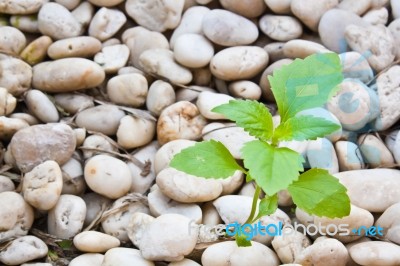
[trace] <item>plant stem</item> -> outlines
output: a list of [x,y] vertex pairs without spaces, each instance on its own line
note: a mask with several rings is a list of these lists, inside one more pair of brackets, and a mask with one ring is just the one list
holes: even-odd
[[261,187],[256,184],[256,189],[253,198],[251,212],[248,218],[245,223],[250,223],[253,219],[254,218],[257,207],[257,205],[259,197],[261,191]]

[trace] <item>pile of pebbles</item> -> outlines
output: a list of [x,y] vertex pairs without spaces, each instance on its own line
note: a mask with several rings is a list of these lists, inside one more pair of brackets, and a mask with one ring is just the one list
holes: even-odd
[[[400,116],[400,42],[400,1],[396,0],[147,0],[54,0],[0,0],[0,262],[5,265],[137,266],[148,265],[192,266],[263,265],[400,265],[400,171],[396,168],[400,160],[400,135],[397,127]],[[339,220],[311,216],[299,209],[292,211],[293,203],[287,191],[279,192],[279,208],[274,214],[260,218],[262,224],[289,224],[296,221],[308,225],[348,224],[350,228],[381,226],[385,234],[374,238],[361,235],[340,236],[304,235],[296,231],[283,237],[255,236],[251,247],[237,247],[232,238],[224,241],[204,232],[203,228],[235,222],[243,223],[250,212],[254,184],[245,182],[242,174],[238,172],[225,180],[208,180],[185,174],[168,166],[174,154],[200,140],[217,140],[224,143],[237,160],[241,160],[240,147],[254,138],[210,109],[235,98],[261,100],[275,114],[276,107],[267,77],[283,65],[312,54],[332,52],[340,53],[345,78],[338,93],[325,107],[308,110],[304,113],[329,119],[341,126],[340,130],[315,141],[281,143],[303,154],[307,162],[305,166],[325,168],[347,187],[352,206],[350,215]]]

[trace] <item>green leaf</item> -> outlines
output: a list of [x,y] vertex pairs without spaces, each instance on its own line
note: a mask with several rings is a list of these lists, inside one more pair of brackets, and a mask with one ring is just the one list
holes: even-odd
[[278,70],[274,72],[272,78],[270,75],[269,79],[273,93],[277,103],[282,122],[286,121],[300,111],[307,109],[321,106],[326,103],[328,99],[336,93],[338,89],[337,85],[341,83],[343,79],[342,68],[340,60],[338,55],[334,53],[325,53],[323,54],[314,54],[302,60],[298,59],[288,65],[283,66]]
[[212,109],[212,111],[218,113],[223,114],[227,118],[235,122],[239,126],[241,127],[251,135],[264,140],[269,140],[272,135],[273,125],[272,116],[267,108],[261,103],[257,101],[245,100],[231,100],[229,103],[218,106]]
[[72,247],[73,241],[71,240],[63,240],[56,243],[63,249],[70,249]]
[[242,234],[236,234],[235,236],[235,240],[238,246],[241,247],[247,247],[252,246],[251,241],[246,239],[248,237]]
[[283,189],[286,189],[288,185],[298,178],[299,174],[299,171],[303,171],[302,163],[304,160],[301,155],[291,149],[275,147],[263,141],[257,140],[245,143],[241,151],[243,156],[245,166],[249,171],[250,176],[253,178],[266,194],[272,195]]
[[319,137],[323,137],[339,129],[340,125],[326,119],[309,115],[302,116],[296,116],[289,119],[285,122],[279,125],[274,132],[274,139],[281,141],[298,140],[296,141],[310,140],[314,140]]
[[259,219],[264,216],[274,214],[278,206],[278,198],[277,194],[275,194],[271,196],[266,195],[260,202],[259,205],[259,209],[258,214],[254,220],[253,221],[253,222]]
[[195,176],[207,178],[226,178],[233,175],[236,170],[245,171],[242,167],[238,165],[234,158],[227,149],[221,142],[211,140],[196,143],[195,145],[184,149],[179,153],[174,156],[170,163],[170,166],[176,169]]
[[350,215],[350,200],[346,192],[347,190],[338,180],[338,179],[331,175],[326,170],[314,168],[300,175],[299,179],[291,184],[288,188],[289,193],[290,193],[295,204],[300,208],[310,214],[332,218],[338,217],[339,218]]

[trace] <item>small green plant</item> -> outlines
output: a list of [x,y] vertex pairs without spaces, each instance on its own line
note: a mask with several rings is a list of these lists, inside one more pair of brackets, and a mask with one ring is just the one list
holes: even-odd
[[[314,168],[304,172],[302,155],[288,148],[279,147],[279,141],[302,140],[314,140],[319,137],[323,137],[337,130],[340,126],[328,120],[308,115],[297,115],[300,111],[324,105],[330,97],[334,95],[343,79],[341,64],[338,55],[334,53],[312,55],[303,60],[298,59],[276,71],[269,78],[273,93],[275,97],[281,119],[280,124],[274,129],[272,116],[267,108],[261,102],[246,100],[234,100],[216,107],[212,111],[224,115],[257,139],[246,143],[241,150],[244,167],[240,166],[222,143],[213,140],[200,142],[193,146],[183,150],[172,159],[170,166],[192,175],[207,178],[227,178],[239,170],[245,174],[247,182],[254,180],[256,185],[251,212],[246,223],[253,223],[261,217],[274,213],[277,208],[278,200],[277,194],[280,190],[287,189],[296,205],[310,214],[332,218],[348,216],[350,212],[350,202],[346,188],[325,170]],[[237,235],[236,240],[239,246],[247,246],[252,244]],[[265,197],[259,201],[261,190],[265,192]]]

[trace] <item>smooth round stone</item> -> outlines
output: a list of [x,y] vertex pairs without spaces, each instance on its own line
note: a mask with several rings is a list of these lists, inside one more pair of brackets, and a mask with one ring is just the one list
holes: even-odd
[[87,210],[85,218],[84,227],[87,227],[99,214],[99,213],[103,211],[110,206],[111,206],[111,200],[105,197],[93,192],[92,192],[81,195],[83,200],[84,200],[87,207]]
[[349,215],[341,218],[336,218],[332,219],[324,217],[313,216],[314,218],[313,224],[320,226],[320,229],[322,233],[328,234],[334,238],[344,243],[349,243],[354,241],[363,237],[366,232],[360,229],[360,235],[350,233],[350,235],[343,235],[339,234],[331,235],[332,231],[328,227],[330,224],[338,226],[345,224],[348,225],[348,230],[356,229],[364,227],[369,228],[374,224],[374,218],[372,214],[368,211],[358,207],[354,205],[351,205],[351,211]]
[[291,0],[291,10],[295,16],[299,18],[307,27],[314,31],[317,31],[319,22],[321,18],[324,13],[338,5],[339,1],[337,0]]
[[396,19],[400,18],[400,4],[399,2],[395,0],[391,0],[390,2],[392,10],[392,14],[394,18],[395,19]]
[[86,205],[82,198],[74,195],[66,195],[61,195],[56,205],[48,212],[48,216],[47,221],[49,234],[51,234],[63,239],[71,238],[78,234],[82,229],[86,214]]
[[389,29],[382,25],[363,27],[355,25],[351,25],[346,28],[345,33],[345,37],[349,45],[353,50],[362,54],[368,52],[369,54],[367,59],[370,64],[372,68],[378,72],[384,69],[390,65],[395,59],[396,51],[395,40]]
[[119,4],[123,2],[125,0],[89,0],[89,2],[97,6],[106,7],[114,6]]
[[44,4],[48,2],[48,0],[14,0],[12,1],[2,1],[0,4],[0,11],[1,13],[10,14],[17,14],[21,15],[28,14],[32,14],[37,13],[42,6]]
[[55,2],[62,5],[68,9],[69,10],[71,10],[75,8],[79,5],[81,0],[55,0]]
[[303,59],[313,54],[320,53],[328,53],[330,52],[327,48],[320,44],[312,41],[305,40],[299,39],[294,39],[296,40],[291,40],[284,44],[283,47],[283,53],[286,57],[293,58],[301,58]]
[[88,31],[89,35],[98,39],[101,41],[105,41],[115,35],[122,26],[126,23],[127,19],[123,12],[119,10],[115,9],[110,9],[103,7],[98,10],[92,19]]
[[135,22],[144,27],[154,31],[163,32],[169,29],[173,29],[177,27],[181,19],[181,15],[183,10],[185,0],[177,0],[172,2],[165,0],[152,0],[148,1],[134,0],[127,0],[125,7],[127,13]]
[[0,26],[0,50],[4,53],[12,55],[19,55],[20,52],[25,48],[26,44],[26,39],[24,35],[21,31],[14,27],[6,26]]
[[218,212],[221,218],[224,222],[226,224],[237,222],[240,224],[245,223],[246,219],[250,214],[252,203],[252,198],[247,196],[231,195],[226,195],[220,197],[212,202],[214,206]]
[[280,265],[277,255],[268,247],[257,242],[252,241],[250,247],[238,247],[235,241],[226,241],[220,243],[214,244],[210,246],[206,249],[202,255],[201,260],[203,266],[217,266],[240,265],[253,265],[276,266]]
[[94,131],[102,133],[106,135],[116,135],[121,119],[125,116],[125,113],[117,107],[113,105],[99,105],[94,107],[86,109],[79,113],[76,117],[75,121],[78,126],[85,128],[90,131]]
[[277,254],[282,263],[290,263],[296,260],[296,259],[303,251],[306,248],[311,244],[309,239],[303,234],[290,228],[283,228],[282,232],[283,235],[279,237],[275,237],[272,242],[272,246]]
[[341,61],[343,72],[344,78],[358,79],[362,82],[366,84],[372,80],[374,76],[373,71],[365,57],[357,52],[347,52],[339,55]]
[[95,192],[111,199],[115,199],[119,198],[124,195],[129,191],[132,182],[130,172],[128,166],[122,161],[113,157],[106,155],[96,155],[89,160],[86,164],[84,170],[84,174],[87,185]]
[[158,120],[157,125],[157,138],[160,144],[162,145],[170,141],[178,139],[182,139],[195,140],[200,138],[202,133],[203,128],[207,123],[206,119],[201,115],[196,105],[193,104],[187,101],[181,101],[171,105],[163,110]]
[[0,116],[3,116],[8,115],[12,113],[16,107],[17,101],[15,97],[7,91],[7,89],[0,87]]
[[203,203],[202,208],[203,215],[202,224],[205,225],[214,226],[222,223],[222,220],[219,215],[218,212],[212,203],[213,202],[208,202],[204,204]]
[[71,13],[68,9],[61,5],[56,3],[45,3],[41,8],[38,14],[38,27],[41,33],[50,37],[57,40],[67,38],[79,36],[82,32],[82,25],[78,21]]
[[205,14],[211,11],[209,8],[202,6],[194,6],[189,8],[185,11],[183,15],[180,23],[176,29],[174,30],[170,39],[170,46],[173,50],[177,38],[184,34],[198,34],[203,35],[202,24],[203,19]]
[[148,83],[146,79],[143,75],[135,73],[130,74],[118,75],[110,79],[107,84],[107,93],[111,101],[117,104],[125,105],[135,107],[140,107],[145,103],[148,90]]
[[259,85],[262,91],[262,94],[265,99],[272,102],[276,102],[274,96],[272,92],[270,83],[268,79],[268,76],[272,75],[274,71],[281,68],[282,66],[290,64],[290,63],[294,61],[290,59],[282,59],[273,63],[266,68],[262,74],[260,78]]
[[84,159],[89,159],[95,155],[98,154],[110,154],[107,152],[118,152],[118,148],[114,146],[106,136],[103,136],[96,134],[89,136],[85,138],[83,144],[82,143],[83,155]]
[[389,13],[387,9],[388,8],[383,7],[379,9],[375,9],[371,10],[364,15],[362,19],[368,23],[369,23],[372,25],[378,25],[380,24],[385,26],[387,24],[389,17]]
[[205,14],[203,20],[202,25],[202,29],[206,37],[216,44],[224,46],[232,46],[247,45],[253,43],[258,37],[258,30],[256,25],[252,22],[246,18],[229,11],[220,9],[214,9],[209,12]]
[[101,51],[95,55],[94,60],[97,63],[102,66],[102,67],[107,74],[112,74],[116,73],[127,64],[129,57],[130,52],[129,48],[125,45],[121,44],[117,44],[115,45],[105,46]]
[[87,254],[83,254],[76,257],[70,261],[69,266],[101,266],[104,259],[104,255],[103,254],[89,253],[85,253]]
[[143,168],[132,162],[128,162],[127,164],[130,170],[132,178],[132,185],[130,191],[135,193],[145,194],[150,188],[153,184],[156,176],[154,168],[155,155],[159,147],[157,140],[152,142],[145,146],[139,149],[135,154],[135,158],[145,166]]
[[[258,220],[251,225],[255,226],[260,221],[261,225],[266,226],[273,224],[278,228],[283,224],[288,224],[290,223],[290,219],[288,215],[280,209],[276,209],[276,210],[273,214],[269,215],[263,216]],[[264,235],[258,234],[260,235],[255,235],[252,239],[252,240],[265,245],[270,246],[272,241],[274,237],[268,235]]]
[[375,119],[379,114],[379,102],[378,95],[371,89],[358,80],[346,79],[340,84],[338,93],[329,100],[327,104],[327,109],[337,117],[341,123],[344,129],[354,131],[362,129],[367,123]]
[[245,17],[251,18],[255,18],[261,15],[265,11],[266,7],[266,6],[263,0],[247,0],[243,1],[237,0],[219,0],[220,4],[222,5],[224,9],[228,10]]
[[80,161],[74,158],[71,158],[70,160],[61,167],[63,183],[62,190],[62,194],[82,195],[86,189],[86,184],[83,175],[83,167]]
[[86,29],[89,25],[95,12],[95,8],[94,7],[90,2],[86,1],[82,1],[82,3],[71,12],[72,14],[79,23]]
[[288,16],[265,15],[259,20],[259,24],[261,31],[265,33],[268,37],[274,40],[281,41],[283,42],[299,38],[302,35],[303,31],[301,23],[295,18]]
[[5,116],[0,116],[0,139],[8,141],[12,138],[15,133],[22,129],[29,127],[28,123],[22,119],[18,118],[9,118]]
[[316,240],[312,245],[308,247],[298,256],[294,262],[303,265],[308,263],[312,265],[346,265],[349,258],[348,252],[346,248],[342,243],[335,239],[321,237]]
[[140,56],[139,61],[141,66],[145,72],[163,77],[167,79],[171,82],[175,84],[179,84],[183,85],[187,84],[191,82],[193,77],[190,71],[186,68],[181,66],[174,61],[174,53],[167,49],[150,49],[143,52]]
[[183,172],[177,170],[173,168],[167,168],[158,173],[156,180],[156,182],[161,192],[170,198],[179,202],[187,203],[202,202],[206,202],[214,199],[218,197],[222,192],[222,186],[220,182],[216,179],[207,179],[187,174]]
[[118,144],[122,147],[126,149],[131,149],[146,145],[152,141],[154,137],[156,130],[156,125],[155,121],[152,121],[147,119],[139,118],[129,115],[127,115],[120,120],[120,124],[116,133],[117,139]]
[[270,9],[275,13],[278,14],[290,14],[291,12],[291,1],[293,0],[264,0],[264,1],[269,8]]
[[259,100],[261,96],[262,92],[260,87],[255,83],[251,81],[247,81],[245,80],[243,81],[236,81],[229,84],[228,89],[229,93],[233,96],[239,98],[253,100]]
[[82,57],[86,58],[91,57],[101,50],[101,42],[94,37],[86,36],[80,36],[78,37],[69,38],[61,40],[55,42],[49,46],[47,52],[50,58],[55,59],[59,59],[69,57]]
[[142,69],[140,62],[140,55],[147,50],[154,49],[169,49],[169,43],[166,37],[162,34],[158,32],[151,31],[141,26],[137,26],[129,29],[124,32],[122,36],[122,42],[128,46],[130,50],[130,61],[134,67]]
[[22,32],[31,33],[40,33],[39,29],[38,28],[38,22],[36,17],[33,17],[29,15],[14,15],[10,17],[10,25],[22,31]]
[[22,189],[23,194],[26,201],[31,205],[36,208],[40,210],[48,210],[54,207],[59,199],[62,190],[63,182],[61,169],[57,163],[53,161],[47,161],[41,164],[40,164],[34,168],[29,172],[25,174]]
[[181,203],[173,200],[168,197],[162,193],[160,189],[156,185],[156,188],[152,190],[148,195],[148,201],[151,214],[155,217],[166,214],[179,214],[185,216],[192,221],[199,224],[202,222],[202,211],[198,204],[190,203]]
[[170,83],[161,80],[157,80],[152,83],[148,91],[146,102],[146,108],[154,115],[158,117],[164,109],[173,104],[176,100],[175,90]]
[[10,144],[10,149],[18,167],[23,172],[28,172],[41,163],[48,160],[54,160],[60,165],[61,165],[68,161],[74,152],[76,143],[74,132],[68,125],[57,123],[51,123],[53,124],[39,125],[35,125],[19,130],[13,137]]
[[259,73],[267,66],[269,59],[267,52],[263,49],[259,47],[251,46],[238,46],[234,47],[228,48],[222,50],[215,55],[211,61],[210,66],[211,71],[214,76],[220,79],[229,81],[234,80],[248,79],[254,77]]
[[10,118],[19,119],[24,121],[30,126],[39,124],[39,121],[33,116],[27,113],[17,113],[15,112],[9,115]]
[[346,141],[337,141],[335,144],[335,149],[337,154],[339,165],[339,170],[342,171],[357,170],[362,169],[365,167],[363,158],[361,154],[360,150],[358,146],[352,142]]
[[392,166],[395,162],[392,154],[382,141],[374,135],[370,134],[365,134],[358,137],[358,144],[362,155],[366,163],[368,163],[372,168],[376,168],[384,166]]
[[220,123],[210,123],[202,129],[203,140],[209,140],[213,139],[214,140],[219,141],[228,149],[235,159],[239,159],[242,158],[241,149],[246,142],[251,141],[256,139],[251,136],[245,131],[240,127],[226,127],[227,125]]
[[174,47],[174,57],[176,61],[184,66],[191,68],[199,68],[208,65],[212,58],[214,54],[214,49],[211,43],[206,38],[201,35],[197,34],[183,34],[177,38]]
[[[388,26],[388,28],[392,34],[394,38],[396,43],[399,43],[400,39],[400,19],[395,19],[397,20],[393,20]],[[396,49],[396,59],[400,58],[400,50],[398,46]]]
[[119,239],[109,235],[100,232],[94,231],[86,231],[78,234],[73,238],[73,242],[75,247],[79,250],[83,252],[98,253],[102,253],[107,251],[112,248],[119,247],[120,243]]
[[59,118],[58,110],[48,96],[42,92],[38,90],[29,90],[25,95],[25,102],[27,106],[29,111],[41,121],[47,123],[58,122]]
[[105,233],[114,237],[118,238],[121,242],[125,242],[129,241],[128,230],[131,218],[135,213],[140,213],[149,214],[149,209],[146,204],[145,206],[143,201],[143,197],[133,194],[129,194],[116,200],[108,210],[111,210],[113,212],[103,221],[102,221],[101,225]]
[[72,115],[77,113],[79,111],[92,107],[94,107],[94,103],[92,98],[86,95],[81,94],[67,93],[59,93],[55,95],[54,94],[55,103],[61,107],[65,111]]
[[144,259],[142,256],[140,251],[136,249],[130,248],[124,248],[120,247],[122,248],[115,248],[111,249],[105,253],[103,262],[100,266],[119,266],[123,265],[148,266],[153,266],[155,265],[152,261]]
[[[33,66],[33,75],[32,86],[37,89],[47,92],[66,92],[96,87],[101,84],[105,78],[104,70],[96,63],[87,59],[79,58],[66,58],[53,61],[44,62]],[[71,66],[75,66],[72,69]]]
[[309,141],[306,152],[306,157],[310,168],[321,168],[327,170],[331,174],[339,172],[338,159],[334,148],[332,144],[328,139],[324,138],[320,138],[316,140]]
[[[204,91],[217,92],[219,92],[218,91],[209,87],[202,86],[198,86],[194,85],[186,88],[181,88],[177,90],[176,91],[176,101],[191,101],[189,102],[195,101],[200,93]],[[211,73],[208,68],[207,70],[204,71],[207,71],[211,82]]]
[[43,61],[47,55],[47,51],[50,46],[53,42],[50,37],[46,36],[42,36],[38,38],[29,43],[25,48],[20,54],[21,59],[22,59],[27,63],[31,65],[34,65]]
[[370,9],[372,2],[371,0],[364,0],[354,1],[348,0],[344,0],[336,7],[340,9],[349,11],[358,15],[362,15],[363,14]]
[[229,101],[231,101],[235,100],[234,98],[228,95],[219,93],[216,93],[205,91],[199,94],[196,104],[201,114],[208,119],[217,120],[222,119],[226,119],[225,116],[219,113],[213,112],[212,109],[218,106],[229,103]]
[[0,236],[0,240],[3,242],[11,238],[26,235],[28,231],[32,225],[34,217],[32,208],[25,202],[23,197],[19,194],[15,192],[10,191],[0,192],[0,203],[1,207],[0,212],[0,227],[1,231]]
[[338,125],[340,128],[334,132],[326,136],[324,137],[328,139],[333,143],[334,143],[340,139],[342,135],[342,130],[340,121],[338,120],[336,116],[324,108],[320,107],[316,107],[318,108],[312,108],[302,111],[297,114],[297,116],[305,115],[312,116],[325,119]]
[[400,187],[400,171],[391,169],[369,169],[367,170],[360,170],[348,171],[334,174],[346,188],[352,204],[371,212],[383,212],[390,206],[400,201],[400,196],[397,192]]
[[397,122],[400,117],[400,111],[397,107],[396,103],[400,98],[399,83],[400,85],[400,66],[395,65],[379,76],[376,81],[379,100],[380,114],[374,125],[376,129],[381,130],[386,130]]
[[396,130],[395,130],[388,135],[385,140],[386,145],[389,149],[393,155],[394,159],[395,159],[396,163],[400,162],[400,151],[399,147],[400,143],[400,134],[397,133],[400,131]]
[[32,68],[26,63],[22,60],[10,57],[0,57],[0,69],[2,70],[2,74],[0,77],[0,87],[7,88],[8,92],[15,96],[18,96],[22,94],[26,91],[31,88],[32,74]]
[[[320,21],[318,28],[318,32],[322,42],[327,48],[335,52],[340,53],[346,52],[349,48],[347,42],[345,38],[345,31],[348,26],[353,24],[360,26],[366,26],[369,24],[362,20],[360,16],[354,13],[349,10],[343,9],[336,9],[336,8],[328,11],[323,15]],[[332,25],[335,25],[335,30],[332,30]],[[361,1],[357,1],[354,3],[363,2]]]
[[351,258],[357,263],[361,265],[398,265],[400,262],[400,247],[397,245],[392,243],[380,241],[371,241],[369,242],[360,243],[351,247],[349,251]]
[[47,255],[48,251],[47,245],[39,238],[35,236],[23,236],[14,240],[4,249],[0,253],[0,261],[7,265],[19,265],[26,262],[37,259],[41,258]]
[[198,231],[198,227],[191,228],[192,232],[188,232],[188,228],[190,224],[191,220],[183,215],[175,214],[165,214],[158,217],[145,228],[139,246],[143,258],[154,261],[179,261],[192,252],[195,247],[197,241]]
[[12,182],[10,178],[6,177],[7,176],[0,175],[0,193],[3,192],[9,191],[13,191],[15,190],[15,186],[13,182]]
[[196,143],[195,141],[182,139],[176,139],[178,140],[173,140],[161,146],[157,151],[155,155],[154,164],[155,173],[157,174],[162,170],[168,167],[170,162],[175,155],[184,149],[191,146],[195,145]]
[[395,243],[396,244],[400,244],[400,236],[399,232],[400,226],[400,203],[396,203],[388,208],[383,213],[377,220],[375,223],[375,226],[379,226],[383,228],[383,234],[384,234],[383,238],[390,241]]
[[372,2],[371,7],[374,8],[380,8],[388,5],[390,0],[371,0],[371,4]]

